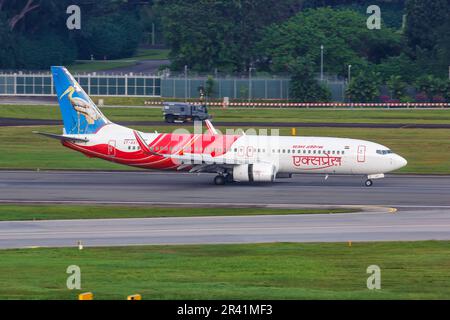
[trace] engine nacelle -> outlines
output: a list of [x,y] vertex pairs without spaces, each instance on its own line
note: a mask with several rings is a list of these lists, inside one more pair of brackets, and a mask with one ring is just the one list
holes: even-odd
[[275,178],[276,174],[276,169],[274,165],[265,163],[256,163],[254,164],[248,164],[238,165],[234,167],[233,172],[233,180],[240,182],[273,182]]

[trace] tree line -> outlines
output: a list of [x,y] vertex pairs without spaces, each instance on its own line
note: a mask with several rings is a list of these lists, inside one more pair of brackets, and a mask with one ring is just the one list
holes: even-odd
[[366,23],[368,16],[366,10],[374,1],[290,0],[271,1],[267,0],[194,0],[187,2],[180,0],[156,0],[155,4],[161,13],[167,45],[171,48],[172,69],[181,70],[186,64],[192,71],[211,72],[215,69],[225,72],[247,72],[251,67],[260,72],[285,73],[292,77],[291,95],[303,101],[324,101],[330,98],[329,91],[316,80],[321,64],[321,46],[323,45],[324,68],[325,73],[347,78],[350,64],[353,79],[347,94],[350,99],[373,101],[379,94],[379,84],[386,84],[393,89],[390,99],[397,100],[407,99],[404,88],[408,85],[416,86],[420,90],[426,88],[427,92],[422,92],[428,99],[448,97],[447,81],[450,56],[450,5],[448,0],[395,0],[375,1],[380,7],[382,21],[381,30],[368,29]]
[[[126,57],[133,55],[141,40],[145,26],[142,21],[142,5],[146,1],[128,0],[0,0],[0,69],[46,69],[51,65],[73,63],[75,59],[112,59]],[[82,13],[81,17],[82,25],[81,30],[69,30],[65,24],[69,16],[66,12],[67,7],[74,4],[78,5]]]
[[[250,71],[286,74],[291,77],[291,96],[303,101],[326,101],[331,95],[317,80],[323,52],[323,69],[326,74],[347,78],[351,64],[351,81],[347,94],[350,99],[372,101],[379,96],[379,84],[387,84],[391,93],[389,99],[406,100],[405,87],[413,85],[427,99],[448,99],[448,78],[450,55],[450,6],[449,0],[360,0],[354,1],[336,0],[139,0],[0,0],[0,69],[45,69],[54,64],[71,64],[76,59],[112,59],[129,57],[134,54],[145,32],[149,31],[154,22],[163,33],[165,45],[170,49],[171,69],[182,70],[187,65],[193,71],[212,73],[216,70],[228,73],[241,73]],[[66,8],[73,4],[79,5],[82,11],[82,30],[68,30],[66,26]],[[367,7],[373,4],[380,5],[382,22],[380,30],[367,29]]]

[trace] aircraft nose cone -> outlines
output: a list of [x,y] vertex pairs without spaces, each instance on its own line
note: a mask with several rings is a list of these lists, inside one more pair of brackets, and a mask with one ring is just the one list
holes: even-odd
[[395,155],[394,159],[393,157],[393,163],[396,169],[395,170],[399,169],[407,165],[407,160],[402,157],[398,155]]
[[407,165],[407,160],[404,158],[400,156],[399,157],[399,161],[400,167],[403,167]]

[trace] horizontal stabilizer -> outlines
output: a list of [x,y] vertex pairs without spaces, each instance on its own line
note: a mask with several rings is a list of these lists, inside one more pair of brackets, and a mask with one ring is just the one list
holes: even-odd
[[75,137],[60,135],[49,133],[34,131],[33,132],[33,133],[38,134],[51,138],[63,141],[69,141],[84,142],[88,142],[89,140],[87,139]]

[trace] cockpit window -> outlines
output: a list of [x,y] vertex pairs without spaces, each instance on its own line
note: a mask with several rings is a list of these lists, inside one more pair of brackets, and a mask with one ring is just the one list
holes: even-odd
[[388,154],[392,154],[393,152],[391,150],[385,149],[387,150],[376,150],[376,153],[379,154],[384,155]]

